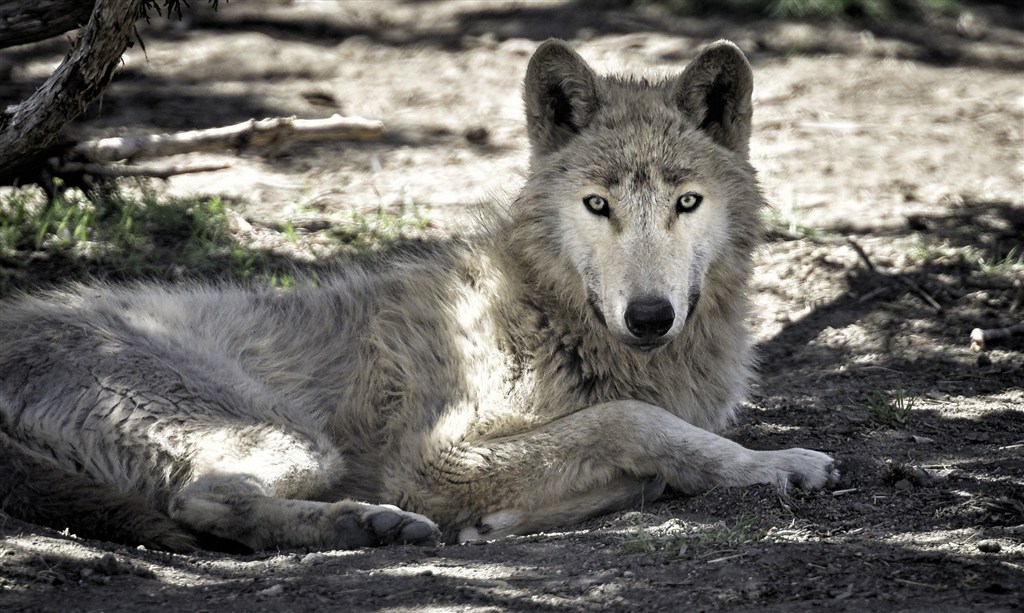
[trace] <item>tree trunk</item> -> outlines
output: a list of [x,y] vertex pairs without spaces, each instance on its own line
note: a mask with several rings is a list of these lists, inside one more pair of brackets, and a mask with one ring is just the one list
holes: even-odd
[[0,0],[0,49],[43,40],[80,27],[86,23],[92,10],[92,2],[82,0]]
[[18,168],[27,165],[33,157],[40,153],[66,125],[81,113],[91,101],[101,94],[110,81],[122,55],[128,46],[139,11],[140,0],[96,0],[89,22],[81,31],[77,41],[57,69],[27,100],[0,113],[0,184],[13,177],[17,178]]

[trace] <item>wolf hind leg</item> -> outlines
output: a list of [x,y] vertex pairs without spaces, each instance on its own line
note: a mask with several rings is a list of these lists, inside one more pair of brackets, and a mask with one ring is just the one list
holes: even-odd
[[346,549],[396,543],[427,544],[437,542],[440,532],[429,518],[388,505],[376,505],[348,500],[325,502],[313,500],[328,493],[343,471],[342,457],[330,443],[314,435],[306,436],[286,428],[266,424],[237,428],[218,428],[197,436],[192,479],[172,497],[169,506],[170,517],[198,533],[241,544],[253,550],[281,547],[313,547],[333,549]]
[[254,551],[271,548],[312,547],[327,549],[352,549],[361,547],[394,544],[435,544],[441,535],[434,523],[424,516],[403,511],[391,505],[377,505],[349,500],[330,503],[267,496],[262,485],[247,475],[209,475],[194,481],[184,488],[171,502],[171,517],[199,533],[241,544]]
[[165,514],[153,509],[142,494],[122,491],[114,486],[97,482],[86,475],[64,469],[51,459],[25,447],[0,431],[0,465],[3,477],[0,481],[0,510],[25,520],[58,528],[68,528],[80,537],[101,539],[181,553],[191,552],[197,548],[194,537]]

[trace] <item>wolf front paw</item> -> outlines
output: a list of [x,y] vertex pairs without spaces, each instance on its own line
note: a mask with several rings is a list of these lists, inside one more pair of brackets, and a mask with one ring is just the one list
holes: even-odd
[[771,470],[768,481],[773,484],[782,492],[786,492],[789,486],[793,485],[806,490],[817,490],[833,486],[838,482],[840,476],[833,459],[829,455],[816,451],[799,448],[784,449],[786,450],[759,452],[766,455],[766,464]]
[[370,546],[398,544],[435,545],[440,541],[441,534],[436,524],[425,516],[402,510],[392,505],[375,505],[350,501],[342,501],[331,505],[331,511],[327,517],[332,535],[327,541],[329,546],[347,549]]

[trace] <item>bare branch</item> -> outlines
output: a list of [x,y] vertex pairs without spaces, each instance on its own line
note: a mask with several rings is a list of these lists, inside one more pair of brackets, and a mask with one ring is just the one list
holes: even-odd
[[145,157],[161,157],[192,152],[232,149],[239,150],[254,146],[263,146],[295,141],[333,139],[370,139],[380,136],[384,131],[383,122],[356,117],[334,116],[324,119],[272,118],[260,120],[251,120],[230,126],[176,133],[103,138],[79,143],[71,149],[71,157],[101,163]]
[[45,148],[64,127],[84,110],[107,86],[129,42],[133,26],[139,14],[139,0],[96,0],[90,20],[61,64],[33,95],[22,103],[0,112],[0,176],[8,174],[13,167]]
[[0,49],[47,39],[80,27],[88,22],[92,9],[92,3],[76,0],[0,0]]
[[887,279],[893,279],[903,284],[915,293],[931,307],[935,312],[939,313],[943,310],[941,304],[937,302],[933,296],[913,281],[898,271],[891,272],[878,269],[872,262],[866,252],[856,241],[851,238],[846,238],[847,242],[855,251],[871,273]]
[[986,348],[986,345],[994,342],[1011,338],[1018,335],[1024,335],[1024,322],[1016,325],[1003,328],[985,329],[977,328],[973,329],[970,335],[971,345],[971,349],[975,351],[980,351]]
[[79,173],[102,177],[144,177],[166,179],[172,176],[195,173],[208,172],[226,169],[233,166],[229,163],[218,163],[187,165],[177,165],[158,167],[136,166],[113,166],[98,164],[68,163],[59,167],[59,173]]

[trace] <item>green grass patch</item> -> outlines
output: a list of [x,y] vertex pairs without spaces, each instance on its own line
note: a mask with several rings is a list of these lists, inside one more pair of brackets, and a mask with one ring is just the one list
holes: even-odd
[[721,521],[710,526],[703,525],[688,527],[678,530],[672,530],[666,533],[658,533],[646,526],[641,513],[635,530],[622,545],[625,553],[661,553],[675,555],[680,555],[691,547],[699,548],[713,546],[733,546],[760,541],[765,538],[767,531],[756,526],[755,518],[751,517],[740,518],[733,526]]
[[802,239],[815,240],[824,238],[825,233],[816,228],[803,224],[801,214],[792,208],[785,210],[773,207],[764,210],[763,216],[765,223],[769,230],[796,239]]
[[216,195],[181,198],[161,197],[151,190],[114,189],[87,196],[79,190],[67,190],[54,199],[47,199],[41,190],[30,188],[14,189],[0,188],[0,295],[66,281],[94,278],[117,281],[133,279],[175,281],[187,278],[269,284],[286,290],[302,279],[305,284],[317,284],[317,272],[342,257],[367,255],[395,242],[421,237],[430,222],[412,202],[405,203],[400,214],[388,213],[382,206],[370,214],[353,210],[348,219],[320,221],[311,226],[289,219],[281,224],[260,224],[256,240],[249,231],[239,231],[238,217]]
[[896,427],[904,425],[908,422],[916,399],[911,397],[900,387],[891,392],[886,392],[876,389],[868,396],[868,411],[872,418],[881,423],[891,427]]
[[205,197],[160,199],[151,190],[129,195],[117,189],[91,198],[76,190],[70,190],[49,201],[40,191],[26,188],[0,192],[0,294],[66,280],[80,280],[92,277],[116,280],[143,279],[219,278],[243,281],[260,280],[282,287],[291,286],[295,269],[288,258],[245,246],[230,232],[227,208],[218,197]]
[[945,251],[921,239],[918,235],[914,244],[908,248],[907,254],[912,259],[917,262],[924,264],[928,264],[938,260],[946,255]]
[[985,255],[975,255],[975,260],[981,273],[990,276],[996,276],[1024,272],[1024,247],[1016,246],[1006,251],[998,251]]
[[416,235],[429,228],[429,220],[422,215],[418,207],[413,206],[401,214],[388,213],[381,206],[371,213],[360,212],[353,209],[348,220],[330,229],[330,236],[348,250],[360,255],[375,251],[380,245],[393,243],[411,235]]

